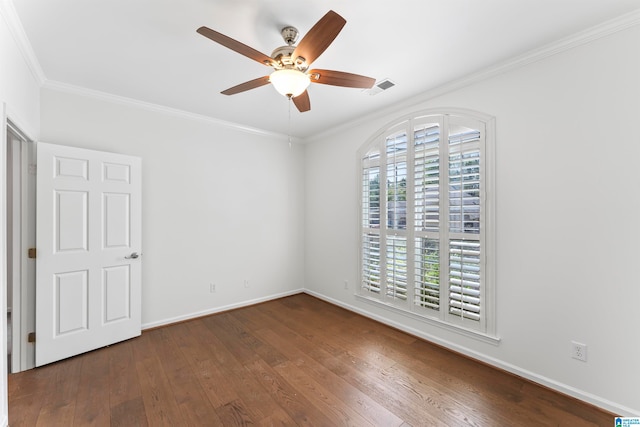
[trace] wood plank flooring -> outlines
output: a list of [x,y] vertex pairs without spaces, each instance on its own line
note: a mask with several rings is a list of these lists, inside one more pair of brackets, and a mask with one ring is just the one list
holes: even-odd
[[601,426],[613,426],[613,415],[469,359],[305,294],[285,298],[144,332],[141,337],[39,368],[9,376],[9,423],[11,427],[30,426],[296,426]]

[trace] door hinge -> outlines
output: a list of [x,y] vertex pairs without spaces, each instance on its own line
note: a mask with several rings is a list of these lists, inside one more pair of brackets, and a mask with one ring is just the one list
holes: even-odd
[[28,251],[28,258],[33,259],[35,259],[37,253],[36,248],[29,248]]
[[34,343],[36,340],[36,336],[35,332],[32,332],[28,334],[28,339],[26,340],[30,343]]

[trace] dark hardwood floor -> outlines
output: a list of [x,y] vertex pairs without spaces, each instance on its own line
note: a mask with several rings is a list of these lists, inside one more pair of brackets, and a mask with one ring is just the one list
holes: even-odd
[[9,376],[9,426],[233,426],[237,425],[408,426],[613,426],[612,415],[509,374],[497,370],[307,295],[301,294],[269,302],[144,332],[141,337],[36,369]]

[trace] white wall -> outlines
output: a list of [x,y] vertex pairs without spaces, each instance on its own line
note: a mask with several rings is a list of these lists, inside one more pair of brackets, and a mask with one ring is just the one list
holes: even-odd
[[13,7],[11,3],[2,1],[0,5],[0,61],[1,65],[0,80],[0,102],[5,103],[8,118],[31,138],[38,138],[40,113],[39,102],[39,93],[42,77],[38,75],[39,65],[29,61],[21,38],[23,34]]
[[[255,134],[241,131],[209,121],[188,118],[59,90],[43,89],[41,101],[41,141],[140,156],[143,172],[143,294],[142,327],[149,327],[293,292],[303,288],[304,251],[303,240],[304,146],[295,144],[290,148],[285,137]],[[210,293],[210,283],[216,283],[216,293]]]
[[[15,14],[10,3],[1,1],[0,6],[0,123],[1,130],[0,143],[0,231],[0,306],[0,313],[6,312],[6,247],[6,121],[7,117],[31,138],[37,138],[39,131],[39,92],[40,80],[20,48],[19,41],[19,33],[16,33]],[[8,422],[7,389],[7,373],[6,356],[1,356],[0,361],[0,426],[6,426]],[[6,317],[3,313],[0,317],[0,355],[7,354],[6,339]]]
[[[306,149],[306,287],[313,293],[580,398],[620,414],[640,414],[640,394],[636,388],[640,377],[640,343],[638,313],[640,288],[637,277],[640,203],[637,161],[640,157],[640,133],[635,130],[640,118],[640,26],[636,26],[439,96],[424,96],[418,105],[400,109],[317,138]],[[498,347],[418,321],[356,299],[353,295],[358,276],[358,207],[356,150],[372,135],[390,121],[409,112],[436,107],[457,107],[479,111],[496,117],[497,331],[502,340]],[[588,363],[570,359],[570,340],[588,344]],[[349,281],[350,290],[344,290],[344,279]]]

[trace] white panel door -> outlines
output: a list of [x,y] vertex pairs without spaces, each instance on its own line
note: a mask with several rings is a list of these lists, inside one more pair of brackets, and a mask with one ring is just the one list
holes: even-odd
[[43,143],[37,143],[37,233],[36,284],[36,367],[140,335],[141,331],[141,241],[141,160],[135,157]]

